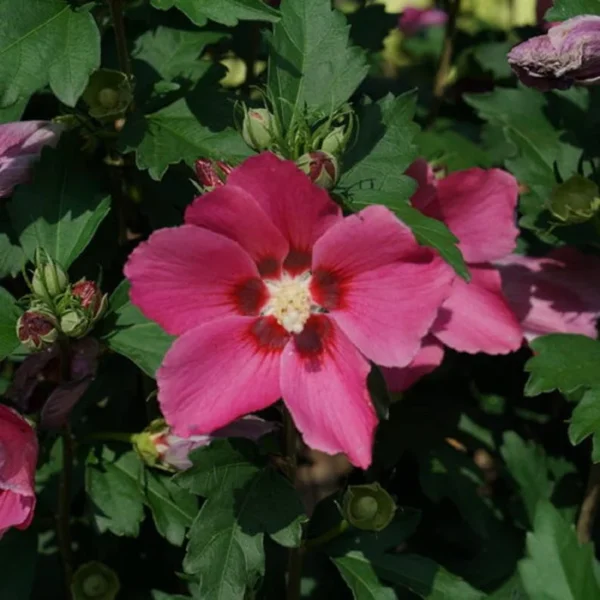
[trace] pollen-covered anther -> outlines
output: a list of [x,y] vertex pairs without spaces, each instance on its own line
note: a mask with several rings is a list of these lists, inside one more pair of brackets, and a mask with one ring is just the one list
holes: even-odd
[[313,304],[312,298],[309,290],[310,274],[306,273],[298,277],[285,277],[280,280],[265,282],[271,295],[269,301],[262,314],[266,316],[273,316],[281,326],[289,332],[298,334],[302,331],[306,322],[311,315]]

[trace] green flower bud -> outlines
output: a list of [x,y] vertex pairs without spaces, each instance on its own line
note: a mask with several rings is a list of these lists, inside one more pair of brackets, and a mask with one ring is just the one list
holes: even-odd
[[85,336],[91,328],[92,322],[87,312],[83,309],[74,308],[67,311],[61,315],[59,324],[62,332],[67,336],[77,338]]
[[386,490],[381,487],[379,483],[349,486],[344,497],[343,510],[346,520],[353,526],[363,530],[380,531],[387,527],[394,517],[396,507],[395,503]]
[[579,175],[575,175],[563,183],[555,187],[551,193],[549,210],[558,222],[562,224],[569,225],[586,222],[594,216],[600,208],[600,194],[597,185],[588,179]]
[[27,348],[32,351],[38,351],[52,344],[58,338],[58,332],[55,326],[55,320],[50,313],[40,309],[38,310],[28,310],[19,317],[16,327],[17,336],[21,343]]
[[242,129],[242,136],[244,140],[249,146],[258,151],[269,149],[277,136],[275,118],[267,109],[261,108],[256,109],[248,109],[245,114]]
[[113,120],[124,113],[133,99],[133,91],[128,77],[123,72],[107,69],[99,69],[91,75],[87,86],[81,98],[87,103],[89,115],[99,120]]
[[66,290],[68,283],[68,277],[60,266],[46,255],[38,254],[36,261],[36,267],[32,277],[31,286],[32,292],[37,296],[47,302],[51,303],[54,298]]
[[307,174],[313,183],[324,189],[329,190],[333,188],[337,182],[339,173],[338,164],[336,159],[333,155],[323,151],[314,151],[302,155],[296,162],[297,167]]
[[344,151],[346,143],[346,132],[344,127],[340,126],[341,127],[335,127],[325,138],[321,146],[321,150],[333,155],[339,155]]
[[115,600],[120,589],[120,582],[115,572],[104,564],[96,561],[92,561],[84,564],[75,572],[71,586],[73,600]]

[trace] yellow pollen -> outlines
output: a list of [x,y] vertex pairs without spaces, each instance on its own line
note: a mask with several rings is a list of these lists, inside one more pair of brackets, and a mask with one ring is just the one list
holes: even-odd
[[269,281],[265,282],[271,294],[271,298],[263,312],[264,315],[273,315],[278,323],[289,332],[299,334],[302,330],[311,313],[312,300],[309,290],[310,274],[307,273],[295,278],[285,277],[278,281]]

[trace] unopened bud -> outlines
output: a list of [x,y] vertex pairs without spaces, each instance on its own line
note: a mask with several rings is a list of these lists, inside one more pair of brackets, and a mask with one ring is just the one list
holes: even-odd
[[332,154],[322,151],[315,151],[304,154],[296,162],[297,166],[308,175],[311,180],[317,185],[322,188],[328,190],[333,188],[337,182],[338,176],[338,166],[336,158]]
[[60,318],[60,328],[63,333],[69,337],[79,338],[84,336],[91,329],[91,320],[83,309],[71,309],[64,313]]
[[25,347],[32,351],[40,350],[52,344],[58,338],[58,332],[55,326],[55,323],[50,313],[46,313],[34,310],[29,310],[22,314],[18,319],[16,329],[18,338]]
[[102,293],[94,281],[86,280],[82,280],[73,285],[72,290],[73,297],[78,298],[82,308],[86,309],[89,315],[94,322],[103,314],[107,306],[108,296]]
[[256,109],[250,109],[246,111],[242,127],[242,136],[244,140],[249,146],[258,151],[264,150],[269,148],[277,136],[275,118],[267,109],[261,108]]
[[343,506],[344,515],[348,522],[355,527],[365,530],[380,531],[387,527],[394,517],[396,506],[389,493],[377,483],[363,485],[349,486],[344,497]]
[[197,160],[195,164],[196,175],[199,182],[206,191],[223,185],[228,175],[233,170],[232,166],[222,161],[214,161],[202,158]]
[[600,196],[598,188],[596,184],[588,179],[579,175],[575,175],[565,182],[554,188],[551,194],[550,201],[550,211],[555,218],[560,222],[564,224],[576,224],[586,222],[596,214],[600,208]]
[[59,265],[54,261],[48,258],[37,261],[38,263],[32,277],[31,288],[34,294],[45,301],[51,303],[52,299],[65,291],[68,284],[68,277]]
[[591,85],[600,82],[600,16],[584,15],[567,20],[550,29],[547,34],[531,38],[512,49],[508,55],[508,62],[523,84],[543,91],[558,89],[567,89],[574,84]]
[[105,565],[97,561],[93,561],[84,564],[74,573],[71,588],[72,595],[74,600],[115,600],[120,589],[120,583],[118,577],[114,571]]
[[343,152],[346,144],[346,129],[341,125],[340,127],[335,127],[325,138],[321,146],[322,151],[326,152],[333,155],[337,155]]

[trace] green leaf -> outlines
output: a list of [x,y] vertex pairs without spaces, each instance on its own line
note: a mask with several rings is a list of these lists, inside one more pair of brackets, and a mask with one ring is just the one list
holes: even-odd
[[361,552],[352,552],[344,556],[331,558],[333,562],[351,591],[355,600],[394,600],[398,597],[392,588],[382,583],[370,562]]
[[22,115],[27,105],[28,99],[24,98],[20,98],[15,102],[5,107],[0,107],[0,123],[8,123],[17,121],[21,120]]
[[268,88],[273,97],[276,110],[285,129],[296,114],[306,109],[309,114],[328,116],[348,100],[368,73],[368,67],[363,50],[349,45],[349,26],[344,15],[330,7],[330,3],[319,0],[283,0],[281,7],[281,20],[274,26],[269,59]]
[[139,169],[148,170],[151,177],[159,181],[165,173],[169,165],[183,161],[191,166],[199,157],[204,157],[222,160],[232,163],[240,162],[252,153],[237,131],[229,128],[215,131],[202,124],[192,111],[185,99],[181,99],[167,107],[149,115],[138,115],[129,119],[121,134],[120,142],[123,152],[136,151],[136,163]]
[[137,39],[131,56],[137,60],[143,61],[154,69],[163,80],[171,81],[177,78],[183,78],[190,81],[196,81],[202,77],[211,63],[207,61],[200,61],[199,58],[207,45],[213,44],[228,36],[226,32],[212,31],[188,31],[160,26],[154,30],[147,31]]
[[593,454],[592,458],[594,462],[600,462],[600,388],[596,387],[586,391],[583,397],[574,409],[568,431],[570,441],[573,445],[577,445],[590,435],[593,435]]
[[100,66],[100,34],[94,19],[88,9],[74,10],[70,4],[62,0],[30,0],[21,3],[10,0],[0,0],[0,106],[7,106],[29,96],[49,83],[55,95],[68,106],[74,106],[86,86],[89,75]]
[[0,597],[4,600],[29,600],[32,596],[32,589],[36,567],[37,557],[37,532],[32,528],[25,531],[13,529],[5,533],[0,544]]
[[8,356],[19,347],[20,343],[16,333],[16,327],[17,321],[22,312],[12,295],[3,288],[0,287],[0,361]]
[[186,531],[191,525],[198,511],[198,503],[195,496],[175,484],[170,476],[162,475],[148,469],[145,472],[144,482],[142,490],[145,496],[146,503],[151,510],[157,531],[171,543],[180,547],[184,541]]
[[600,0],[555,0],[553,7],[546,13],[545,21],[561,21],[581,15],[600,15]]
[[151,4],[156,8],[166,10],[175,7],[181,11],[194,23],[199,26],[205,25],[208,19],[230,26],[234,26],[241,20],[250,20],[276,22],[279,18],[279,13],[260,0],[152,0]]
[[418,155],[413,140],[418,131],[418,126],[414,123],[415,97],[411,92],[398,97],[387,96],[378,102],[365,105],[359,111],[360,127],[358,139],[344,160],[347,170],[342,176],[338,187],[346,196],[351,207],[357,209],[373,204],[383,204],[395,212],[398,217],[410,227],[420,243],[438,250],[443,258],[454,268],[461,277],[468,279],[468,269],[457,246],[458,241],[443,223],[425,216],[410,206],[408,202],[416,186],[415,181],[403,173]]
[[177,594],[168,594],[158,590],[154,590],[151,592],[152,600],[191,600],[189,596],[185,596]]
[[109,311],[103,320],[103,333],[102,338],[111,350],[128,358],[150,377],[154,376],[174,338],[166,333],[157,323],[149,320],[128,300],[129,286],[128,282],[124,280],[115,290],[109,300]]
[[502,456],[510,473],[518,484],[530,522],[533,522],[537,506],[540,501],[550,499],[553,489],[553,485],[549,478],[546,455],[542,447],[537,445],[530,441],[526,442],[514,432],[506,432],[503,437],[503,444],[500,450]]
[[32,259],[38,246],[43,248],[67,270],[88,245],[101,222],[110,210],[110,197],[103,191],[102,182],[89,171],[80,157],[81,153],[74,140],[67,136],[63,136],[57,148],[44,148],[39,162],[34,171],[32,182],[18,187],[10,204],[9,211],[13,225],[26,256]]
[[550,334],[536,339],[529,343],[535,355],[525,364],[525,371],[531,373],[525,387],[525,395],[533,396],[557,389],[564,393],[569,393],[581,387],[600,386],[600,371],[597,367],[600,363],[600,343],[586,336],[570,334]]
[[256,446],[248,440],[215,440],[210,446],[197,449],[190,454],[193,466],[175,476],[175,480],[179,486],[201,496],[208,496],[219,490],[224,489],[230,490],[242,487],[259,472],[261,465],[257,463]]
[[135,451],[128,451],[119,455],[104,445],[99,457],[91,453],[86,466],[85,483],[86,491],[93,505],[95,522],[100,532],[109,531],[118,536],[128,536],[137,537],[139,533],[139,527],[144,517],[144,498],[140,490],[140,480],[143,470],[143,466]]
[[549,502],[540,502],[536,510],[533,531],[528,533],[526,542],[528,558],[523,559],[519,564],[519,571],[525,588],[532,600],[580,600],[600,597],[600,587],[595,575],[596,564],[592,542],[580,545],[573,527],[565,521],[556,508]]
[[18,244],[17,237],[9,220],[6,203],[0,207],[0,279],[10,276],[14,277],[21,271],[25,264],[26,260],[22,249]]

